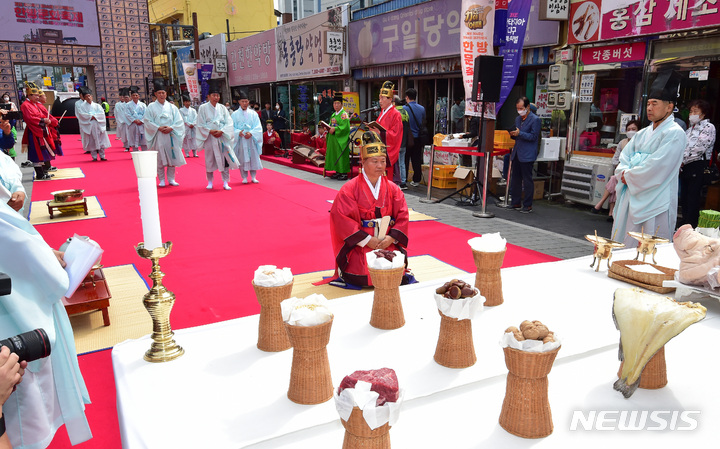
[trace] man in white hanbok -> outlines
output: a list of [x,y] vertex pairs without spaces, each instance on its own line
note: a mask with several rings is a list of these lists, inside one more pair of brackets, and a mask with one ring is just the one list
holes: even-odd
[[157,171],[160,182],[159,186],[163,188],[166,184],[166,169],[167,171],[167,183],[172,186],[180,186],[176,179],[176,168],[186,164],[182,151],[182,145],[185,129],[185,125],[178,109],[174,104],[167,100],[167,94],[163,79],[155,82],[154,91],[156,101],[147,106],[144,117],[145,132],[148,143],[148,150],[157,151]]
[[147,150],[147,144],[145,136],[143,118],[147,106],[141,101],[139,101],[139,89],[133,85],[130,89],[131,95],[131,101],[126,104],[124,111],[127,117],[128,125],[127,132],[128,146],[131,152],[134,147],[138,150]]
[[263,168],[261,163],[260,156],[262,152],[263,135],[263,129],[260,123],[259,116],[255,110],[249,108],[249,101],[246,92],[240,92],[240,108],[231,114],[235,130],[237,132],[234,150],[239,162],[239,166],[243,185],[248,182],[247,172],[249,172],[252,182],[257,184],[259,182],[256,178],[256,172]]
[[238,161],[233,149],[235,131],[232,120],[226,108],[220,102],[220,90],[212,85],[208,97],[208,101],[199,107],[196,128],[196,137],[197,147],[205,150],[205,160],[208,185],[207,189],[213,189],[213,175],[216,170],[221,171],[224,190],[231,190],[229,183],[230,178],[229,169],[238,169]]
[[16,449],[41,449],[48,446],[59,427],[65,425],[71,444],[76,445],[93,437],[84,411],[85,405],[90,403],[89,395],[79,368],[72,328],[61,299],[66,292],[69,282],[67,274],[61,265],[59,258],[29,222],[4,203],[0,203],[0,271],[10,275],[13,289],[9,295],[0,296],[0,340],[39,328],[45,329],[51,344],[51,356],[29,363],[22,380],[17,389],[1,407],[11,444]]
[[126,152],[129,151],[128,139],[127,138],[127,131],[129,123],[127,115],[125,112],[126,107],[126,103],[130,101],[129,92],[129,88],[125,87],[120,90],[119,100],[114,107],[114,113],[116,121],[116,139],[121,141]]
[[646,233],[671,240],[676,225],[678,194],[678,177],[686,143],[686,136],[682,129],[674,120],[673,112],[677,99],[681,75],[673,71],[659,73],[650,90],[646,108],[651,125],[639,131],[623,149],[615,173],[619,180],[616,190],[617,200],[614,212],[615,217],[612,234],[614,240],[623,241],[628,246],[635,246],[638,242],[626,233],[633,231]]
[[81,100],[75,103],[75,114],[78,120],[83,147],[85,151],[90,151],[93,161],[98,161],[98,153],[100,160],[105,161],[105,149],[111,146],[106,130],[106,124],[105,113],[101,105],[94,103],[90,89],[84,87],[80,87],[79,92]]
[[185,134],[182,146],[185,156],[190,158],[190,153],[192,152],[193,157],[197,158],[198,156],[195,127],[197,120],[197,112],[191,105],[191,101],[189,96],[183,94],[182,98],[183,102],[183,107],[179,109],[180,113],[182,116],[185,126]]

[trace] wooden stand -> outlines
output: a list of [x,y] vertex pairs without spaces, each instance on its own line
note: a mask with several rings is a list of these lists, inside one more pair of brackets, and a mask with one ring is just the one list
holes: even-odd
[[54,219],[54,212],[57,211],[61,213],[76,212],[84,212],[84,215],[88,215],[87,201],[86,197],[82,199],[77,201],[67,202],[63,202],[47,201],[47,205],[50,219]]
[[108,310],[109,306],[109,300],[112,296],[107,285],[104,273],[101,268],[97,268],[91,276],[89,275],[78,288],[71,298],[62,298],[63,303],[69,316],[89,311],[93,311],[100,310],[102,313],[104,326],[109,326],[110,322]]

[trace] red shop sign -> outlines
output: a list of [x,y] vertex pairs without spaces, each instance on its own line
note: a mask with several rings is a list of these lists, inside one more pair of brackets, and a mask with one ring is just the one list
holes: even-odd
[[635,42],[637,43],[611,45],[588,48],[583,48],[580,55],[581,63],[585,65],[613,63],[621,62],[640,61],[644,60],[645,56],[646,46],[645,42]]

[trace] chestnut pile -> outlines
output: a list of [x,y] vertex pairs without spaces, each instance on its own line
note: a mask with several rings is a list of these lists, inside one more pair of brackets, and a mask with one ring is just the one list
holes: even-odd
[[520,325],[520,329],[513,326],[506,329],[504,333],[512,333],[517,341],[532,340],[538,340],[544,343],[555,342],[554,333],[550,331],[541,321],[531,321],[525,320]]
[[479,292],[472,285],[457,279],[453,279],[437,289],[436,288],[436,293],[450,299],[470,298],[476,296]]
[[395,252],[384,249],[380,249],[375,251],[374,252],[378,259],[383,258],[384,258],[389,261],[392,262],[395,256],[396,256]]

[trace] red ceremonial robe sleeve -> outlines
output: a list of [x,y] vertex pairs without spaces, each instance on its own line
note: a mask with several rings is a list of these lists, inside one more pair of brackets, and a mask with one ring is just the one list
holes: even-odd
[[385,130],[381,137],[386,145],[390,163],[387,168],[388,177],[392,179],[393,170],[392,167],[398,162],[402,137],[403,128],[401,115],[394,106],[390,106],[390,110],[387,111],[378,122]]
[[362,227],[362,221],[389,216],[396,222],[388,229],[388,234],[396,240],[398,244],[390,245],[389,250],[398,250],[405,254],[408,241],[408,231],[409,215],[404,196],[399,187],[383,178],[379,197],[375,201],[363,176],[358,176],[347,182],[341,189],[335,199],[330,212],[331,238],[336,259],[336,271],[344,281],[355,285],[364,286],[370,285],[365,254],[372,250],[367,246],[356,246],[369,235],[373,235],[373,228]]

